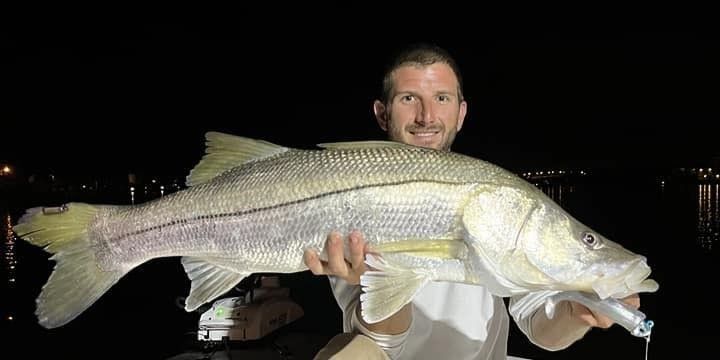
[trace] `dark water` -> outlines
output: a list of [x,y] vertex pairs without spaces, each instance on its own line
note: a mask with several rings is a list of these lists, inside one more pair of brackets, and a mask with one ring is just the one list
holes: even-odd
[[[662,183],[653,179],[599,179],[572,184],[538,185],[578,219],[605,236],[647,257],[661,289],[656,293],[642,296],[641,310],[655,322],[649,350],[650,359],[672,358],[669,354],[683,354],[682,358],[710,358],[713,341],[719,340],[717,302],[711,291],[716,282],[720,223],[720,184]],[[43,199],[5,195],[0,202],[0,229],[3,237],[0,273],[0,328],[2,335],[0,358],[42,358],[46,356],[76,358],[106,358],[163,359],[195,347],[193,339],[198,313],[187,313],[177,305],[177,300],[187,294],[190,284],[177,258],[153,260],[132,271],[78,318],[61,328],[46,330],[37,325],[33,312],[35,299],[50,273],[53,264],[42,250],[16,240],[8,230],[8,225],[15,222],[26,206],[41,204]],[[277,334],[301,333],[305,340],[303,346],[311,350],[317,349],[340,330],[340,315],[325,279],[305,273],[282,275],[281,282],[291,290],[291,297],[306,310],[302,319],[280,330]],[[594,329],[581,341],[560,352],[548,352],[532,346],[516,328],[511,329],[510,354],[537,359],[644,359],[645,340],[634,337],[621,327],[615,326],[606,330]],[[260,341],[247,346],[270,346]]]

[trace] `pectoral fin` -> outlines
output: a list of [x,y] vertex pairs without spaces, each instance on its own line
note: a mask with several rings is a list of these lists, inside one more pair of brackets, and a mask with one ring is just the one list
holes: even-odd
[[207,259],[195,257],[182,257],[182,263],[188,276],[191,281],[191,287],[189,295],[186,301],[186,311],[193,311],[205,303],[229,291],[250,273],[236,272],[213,264],[211,259]]
[[384,320],[396,313],[413,299],[417,294],[431,279],[430,275],[418,270],[402,268],[389,263],[383,259],[372,254],[367,254],[366,259],[367,265],[374,269],[365,272],[361,277],[361,285],[363,289],[360,299],[362,303],[362,316],[365,322],[374,323]]

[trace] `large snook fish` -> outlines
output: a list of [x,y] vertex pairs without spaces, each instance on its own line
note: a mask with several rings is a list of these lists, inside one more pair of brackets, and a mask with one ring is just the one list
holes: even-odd
[[322,248],[329,232],[359,229],[374,248],[367,260],[372,269],[363,276],[363,315],[367,322],[381,321],[401,308],[429,281],[449,281],[484,285],[500,297],[542,290],[572,290],[595,293],[601,298],[620,297],[633,293],[656,291],[657,283],[646,278],[651,274],[646,259],[607,239],[577,221],[532,184],[495,165],[468,156],[389,142],[355,142],[320,144],[321,149],[303,150],[211,131],[207,135],[207,153],[187,177],[188,188],[140,205],[123,206],[70,203],[58,208],[30,208],[13,229],[18,236],[50,252],[56,266],[38,297],[36,314],[41,325],[47,328],[62,326],[82,313],[130,270],[153,258],[179,256],[192,285],[185,309],[191,311],[232,289],[240,280],[254,272],[286,273],[304,271],[303,250],[309,247]]

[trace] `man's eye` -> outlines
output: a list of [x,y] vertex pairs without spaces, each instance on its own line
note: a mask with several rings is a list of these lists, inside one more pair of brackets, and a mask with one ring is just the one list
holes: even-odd
[[439,95],[438,97],[438,101],[445,103],[450,101],[450,97],[447,95]]
[[414,100],[414,96],[410,95],[406,95],[401,98],[401,100],[404,102],[410,102]]

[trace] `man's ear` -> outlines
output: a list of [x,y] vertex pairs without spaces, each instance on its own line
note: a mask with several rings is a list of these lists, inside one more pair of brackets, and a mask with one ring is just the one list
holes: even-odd
[[467,102],[463,100],[460,104],[459,114],[458,119],[456,131],[458,132],[461,130],[467,111]]
[[388,129],[388,115],[386,106],[379,100],[375,100],[373,106],[374,114],[379,125],[382,130],[387,131]]

